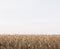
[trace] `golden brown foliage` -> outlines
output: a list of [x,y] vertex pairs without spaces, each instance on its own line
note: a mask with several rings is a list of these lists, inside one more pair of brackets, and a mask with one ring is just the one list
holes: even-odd
[[60,49],[60,35],[0,35],[0,49]]

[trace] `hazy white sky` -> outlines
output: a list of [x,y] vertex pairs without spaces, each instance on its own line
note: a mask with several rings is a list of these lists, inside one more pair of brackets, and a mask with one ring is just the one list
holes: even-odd
[[33,33],[38,34],[60,34],[60,0],[0,0],[0,33],[7,33],[8,35],[8,31],[10,33],[20,33],[24,34],[28,33],[29,34]]

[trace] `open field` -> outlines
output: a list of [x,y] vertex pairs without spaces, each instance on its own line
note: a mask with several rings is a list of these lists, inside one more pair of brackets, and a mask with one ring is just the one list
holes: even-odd
[[60,49],[60,35],[0,35],[0,49]]

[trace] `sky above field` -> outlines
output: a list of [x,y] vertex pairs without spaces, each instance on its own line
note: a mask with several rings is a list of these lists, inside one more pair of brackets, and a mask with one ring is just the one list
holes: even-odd
[[60,34],[60,0],[0,0],[0,34],[5,34],[3,33],[8,34]]

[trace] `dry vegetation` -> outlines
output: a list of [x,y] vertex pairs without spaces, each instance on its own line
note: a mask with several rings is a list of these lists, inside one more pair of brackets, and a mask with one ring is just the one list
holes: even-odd
[[0,35],[0,49],[60,49],[60,35]]

